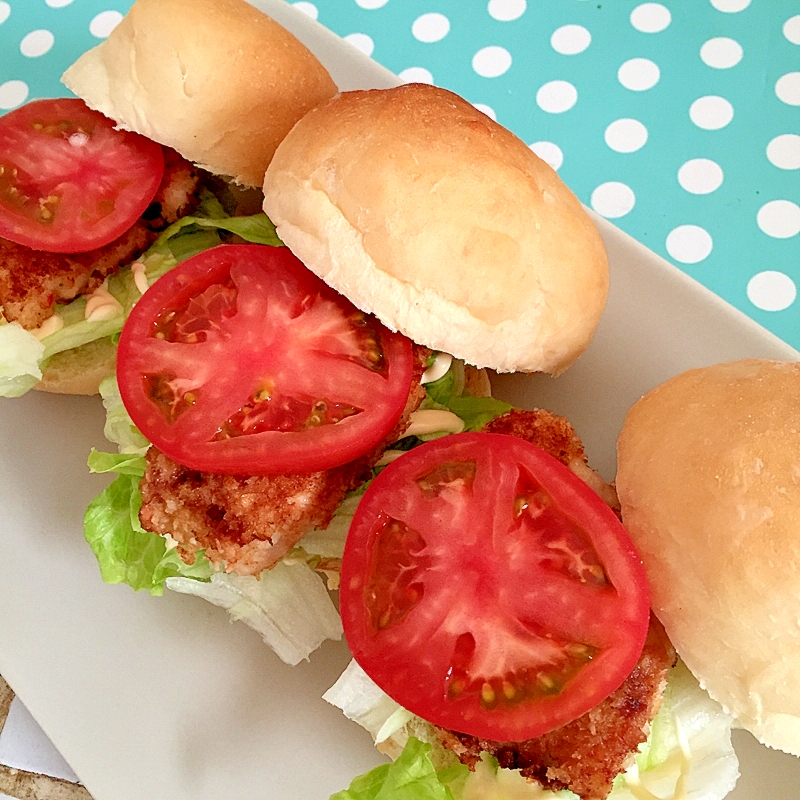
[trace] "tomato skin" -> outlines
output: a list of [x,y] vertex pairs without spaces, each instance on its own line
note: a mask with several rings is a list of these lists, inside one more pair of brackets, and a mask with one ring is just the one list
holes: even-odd
[[0,117],[0,236],[33,249],[67,253],[88,252],[109,243],[128,230],[147,208],[159,188],[164,172],[164,155],[160,145],[138,134],[114,129],[114,121],[87,107],[80,99],[35,100]]
[[382,442],[397,424],[408,399],[413,371],[412,342],[370,319],[313,274],[286,248],[260,245],[219,245],[181,263],[152,285],[134,307],[122,331],[118,347],[117,374],[122,399],[134,423],[154,445],[182,465],[201,471],[243,475],[308,473],[334,468],[359,458]]
[[360,503],[348,535],[342,567],[340,607],[346,638],[356,661],[387,694],[410,711],[440,727],[495,741],[522,741],[538,736],[580,717],[619,687],[635,666],[645,642],[649,621],[649,595],[641,561],[626,531],[603,501],[567,468],[529,442],[504,434],[472,433],[447,436],[415,448],[388,466],[371,484]]

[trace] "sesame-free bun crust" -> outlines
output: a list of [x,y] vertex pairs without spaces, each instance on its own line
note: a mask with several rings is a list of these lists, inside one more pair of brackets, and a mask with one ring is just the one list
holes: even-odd
[[49,359],[43,371],[42,379],[34,388],[44,391],[61,394],[90,395],[98,393],[101,381],[115,373],[116,347],[109,336],[75,348],[61,352]]
[[653,607],[678,652],[704,688],[763,743],[800,756],[800,363],[744,360],[686,372],[652,391],[631,408],[619,439],[617,487],[624,522],[642,556],[650,584]]
[[315,56],[283,27],[242,0],[137,0],[128,13],[105,41],[80,57],[64,74],[62,81],[91,107],[114,119],[122,129],[135,131],[179,151],[187,159],[216,174],[230,176],[243,185],[261,186],[264,173],[277,145],[299,118],[315,105],[335,95],[336,85]]
[[448,352],[474,365],[504,371],[564,371],[586,348],[604,307],[608,284],[607,258],[598,231],[578,201],[549,166],[536,156],[522,141],[455,94],[429,85],[413,84],[391,89],[343,93],[305,115],[280,145],[265,177],[265,208],[283,240],[308,267],[363,310],[376,314],[384,324],[431,348]]

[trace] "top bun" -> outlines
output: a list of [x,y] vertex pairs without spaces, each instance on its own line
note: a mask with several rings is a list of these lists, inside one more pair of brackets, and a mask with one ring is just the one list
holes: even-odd
[[590,340],[604,307],[608,284],[607,258],[598,231],[579,202],[553,171],[518,138],[453,93],[428,85],[413,84],[391,89],[343,93],[307,114],[279,146],[264,181],[265,208],[286,245],[315,273],[361,308],[420,344],[450,353],[474,365],[504,371],[562,372],[581,354]]
[[134,131],[178,151],[187,159],[216,174],[230,176],[238,183],[260,187],[264,173],[277,145],[300,117],[315,105],[333,96],[337,90],[329,74],[313,54],[284,28],[243,0],[137,0],[106,41],[81,56],[65,73],[61,80],[90,106],[115,120],[122,129]]
[[653,608],[685,663],[712,697],[765,744],[800,756],[800,401],[800,363],[746,360],[686,372],[650,392],[630,410],[619,440],[617,486],[624,522],[642,556],[650,584]]

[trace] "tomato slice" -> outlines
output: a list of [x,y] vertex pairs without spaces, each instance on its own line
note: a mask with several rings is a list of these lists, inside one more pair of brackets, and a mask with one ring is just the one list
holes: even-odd
[[579,717],[619,687],[635,666],[645,641],[649,619],[649,597],[642,564],[624,528],[603,501],[567,468],[531,443],[503,434],[469,433],[444,437],[411,450],[380,473],[363,496],[348,534],[342,566],[340,604],[345,634],[356,661],[387,694],[413,713],[441,727],[495,741],[521,741],[541,735]]
[[150,287],[133,309],[118,341],[117,375],[123,401],[135,424],[152,443],[180,464],[201,471],[235,474],[285,474],[315,472],[346,464],[377,446],[397,424],[408,398],[413,370],[412,345],[408,339],[387,330],[313,275],[287,248],[258,245],[220,245],[183,262]]
[[161,146],[137,134],[114,129],[114,122],[98,112],[91,110],[80,99],[50,99],[34,101],[0,117],[0,236],[31,248],[55,252],[88,252],[109,243],[127,231],[143,213],[159,189],[164,170],[164,158]]

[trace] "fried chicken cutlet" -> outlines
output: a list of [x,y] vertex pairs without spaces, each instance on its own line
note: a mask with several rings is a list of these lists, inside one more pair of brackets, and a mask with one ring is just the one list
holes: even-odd
[[147,470],[140,484],[143,500],[139,516],[144,529],[163,535],[168,534],[178,542],[180,555],[191,563],[197,550],[204,549],[207,557],[230,572],[252,576],[273,565],[313,528],[325,528],[347,493],[364,482],[390,442],[396,441],[408,426],[411,413],[418,407],[426,393],[420,382],[429,350],[415,346],[414,370],[409,398],[398,424],[382,445],[355,461],[327,471],[296,475],[240,476],[200,472],[183,467],[152,446],[147,453]]
[[[652,616],[643,653],[632,673],[618,689],[593,709],[572,722],[539,737],[521,742],[497,742],[436,728],[441,743],[469,767],[474,767],[483,752],[496,756],[501,767],[519,770],[523,776],[555,791],[569,789],[585,800],[603,800],[611,792],[613,779],[629,766],[640,744],[646,740],[650,723],[658,710],[669,672],[676,662],[675,652],[659,622]],[[526,411],[514,410],[493,420],[484,427],[484,431],[518,436],[538,446],[570,468],[589,485],[615,510],[619,509],[614,489],[588,466],[582,443],[569,422],[564,418],[544,410]]]
[[197,169],[173,150],[164,147],[165,163],[164,176],[156,194],[141,218],[127,231],[115,240],[93,251],[70,254],[37,250],[0,238],[0,308],[7,322],[17,322],[29,331],[37,328],[53,314],[56,302],[68,302],[81,294],[89,294],[99,287],[106,278],[116,273],[120,266],[132,262],[153,243],[161,230],[197,207],[200,175]]

